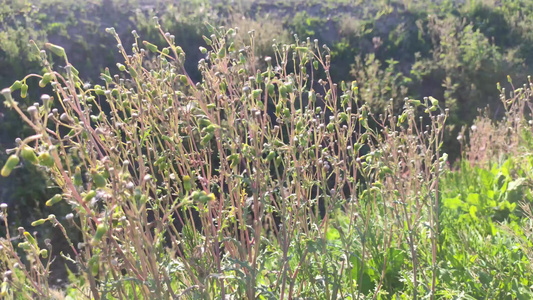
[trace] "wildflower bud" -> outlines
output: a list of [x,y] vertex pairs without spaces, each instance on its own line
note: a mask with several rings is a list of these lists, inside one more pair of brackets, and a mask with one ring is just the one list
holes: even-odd
[[0,296],[5,297],[7,297],[9,290],[9,285],[8,281],[3,281],[1,284],[0,292]]
[[39,253],[42,258],[47,258],[48,256],[48,251],[45,249],[41,249]]
[[29,243],[38,248],[37,242],[29,232],[25,231],[24,234],[25,237]]
[[99,255],[97,254],[93,256],[92,256],[88,263],[88,266],[91,272],[92,277],[93,276],[95,276],[98,274],[99,268]]
[[48,152],[43,152],[38,156],[38,160],[40,165],[48,167],[52,167],[54,164],[55,163],[53,158],[52,158]]
[[184,84],[187,85],[188,83],[188,81],[187,76],[183,75],[178,76],[180,77],[180,81]]
[[158,50],[157,46],[146,41],[143,41],[143,45],[145,45],[149,51],[150,50],[152,52],[157,53],[158,51]]
[[[111,35],[116,35],[116,33],[115,28],[111,27],[105,29],[106,33],[113,34]],[[136,31],[134,35],[135,37],[136,33]],[[132,34],[134,32],[133,30]],[[137,35],[136,39],[138,37]]]
[[45,87],[48,83],[50,83],[52,79],[52,74],[50,73],[45,73],[39,83],[40,88],[41,87]]
[[274,151],[270,151],[269,154],[268,154],[266,159],[268,160],[266,161],[272,161],[276,156],[276,152]]
[[13,169],[17,166],[20,161],[20,159],[15,155],[11,155],[6,162],[1,171],[1,175],[4,177],[5,177],[9,176]]
[[207,49],[203,47],[199,47],[199,49],[202,54],[206,54],[207,53]]
[[45,47],[51,51],[58,56],[63,57],[67,56],[66,55],[64,48],[50,43],[45,43]]
[[255,99],[259,98],[262,92],[262,89],[256,89],[252,91],[252,98]]
[[22,82],[18,80],[16,81],[12,84],[10,88],[11,92],[13,92],[21,88],[22,86]]
[[207,133],[201,140],[200,144],[204,146],[205,146],[213,139],[214,135],[213,133]]
[[83,181],[81,171],[81,169],[78,165],[75,169],[74,180],[74,184],[77,186],[81,186],[83,185]]
[[126,69],[126,68],[123,64],[119,63],[116,64],[117,66],[120,71],[125,71]]
[[[131,32],[135,39],[139,38],[140,37],[136,31],[137,30],[134,30]],[[107,28],[106,31],[107,33]]]
[[93,198],[96,196],[96,191],[94,190],[89,191],[83,198],[84,202],[88,202]]
[[22,148],[21,152],[21,156],[26,160],[32,163],[33,164],[38,164],[38,159],[33,149],[33,148],[30,147],[26,145]]
[[8,208],[8,204],[4,203],[1,203],[0,205],[0,209],[5,210]]
[[92,170],[91,173],[93,181],[93,182],[97,188],[102,188],[106,186],[106,180],[101,174],[94,170]]
[[206,45],[210,46],[212,45],[212,41],[208,38],[206,36],[202,36],[202,37],[204,40],[206,44]]
[[31,248],[30,244],[27,242],[20,242],[18,245],[18,247],[24,250],[30,250]]
[[37,220],[31,223],[31,227],[32,225],[33,227],[41,225],[45,223],[48,219],[40,219],[38,220]]
[[191,189],[191,183],[190,176],[186,175],[187,176],[183,176],[183,186],[186,192],[189,192]]
[[62,196],[61,194],[57,194],[55,195],[46,202],[46,206],[51,206],[61,201],[62,200]]
[[108,231],[107,227],[104,223],[100,223],[97,227],[95,235],[93,239],[93,243],[96,243],[100,241],[105,233]]

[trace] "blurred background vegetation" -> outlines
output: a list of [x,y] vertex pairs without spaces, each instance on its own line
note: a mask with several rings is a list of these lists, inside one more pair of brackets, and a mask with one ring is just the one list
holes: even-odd
[[[400,104],[404,96],[418,99],[430,95],[440,100],[442,105],[450,109],[450,124],[447,136],[446,150],[452,158],[459,156],[459,144],[456,138],[462,127],[470,124],[478,114],[478,109],[488,106],[493,117],[497,118],[502,111],[498,97],[497,82],[508,82],[507,76],[522,80],[513,84],[519,87],[533,71],[533,0],[375,0],[297,0],[275,1],[254,0],[186,1],[154,0],[93,0],[85,1],[63,0],[0,0],[0,88],[9,87],[12,82],[40,69],[37,59],[30,54],[28,42],[32,38],[40,46],[49,41],[66,49],[70,62],[80,70],[82,78],[91,83],[100,83],[99,75],[106,66],[114,67],[116,61],[120,61],[114,40],[103,30],[108,27],[116,27],[125,45],[133,43],[132,30],[136,30],[143,39],[163,43],[162,38],[153,26],[152,18],[157,15],[163,28],[172,34],[187,54],[186,68],[193,79],[198,79],[197,62],[203,57],[197,46],[206,44],[201,35],[208,35],[205,24],[236,26],[240,29],[237,41],[249,44],[249,31],[255,31],[254,47],[259,55],[256,64],[262,64],[264,56],[271,55],[273,41],[289,42],[295,39],[317,39],[332,50],[332,62],[331,73],[335,82],[357,80],[362,98],[377,110],[393,97]],[[11,218],[23,222],[43,213],[44,201],[52,194],[43,178],[32,166],[26,165],[24,169],[9,177],[0,179],[0,202],[9,203],[11,208],[24,214],[24,218]],[[0,106],[0,166],[7,160],[6,150],[14,147],[16,138],[27,130],[13,113]],[[37,101],[39,95],[29,94],[28,101]],[[30,86],[30,93],[40,90]]]

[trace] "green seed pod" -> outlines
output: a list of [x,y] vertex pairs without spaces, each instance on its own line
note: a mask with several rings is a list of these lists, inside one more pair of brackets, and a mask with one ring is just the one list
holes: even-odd
[[146,41],[143,41],[143,45],[145,45],[149,51],[150,50],[152,52],[157,53],[158,51],[158,50],[157,46]]
[[429,96],[429,100],[431,101],[432,105],[433,106],[437,106],[439,105],[439,101],[435,98],[431,96]]
[[50,199],[46,202],[46,206],[51,206],[61,201],[62,199],[62,195],[58,194],[55,195]]
[[206,145],[214,138],[214,134],[212,133],[207,133],[201,140],[200,144],[204,146]]
[[21,153],[22,158],[32,163],[33,164],[38,164],[39,162],[37,156],[32,148],[26,145],[22,148]]
[[107,84],[112,83],[113,80],[112,77],[111,77],[107,75],[102,73],[101,76],[101,80],[102,78],[105,82],[106,81]]
[[6,162],[1,171],[1,176],[6,177],[10,175],[13,169],[17,166],[20,161],[20,159],[15,155],[11,155]]
[[116,35],[116,32],[114,27],[110,27],[105,29],[106,33],[113,34],[111,35]]
[[184,53],[183,49],[179,46],[178,46],[173,50],[175,50],[177,54],[181,56],[182,55],[184,55]]
[[199,49],[202,54],[206,54],[207,53],[207,49],[203,47],[199,47]]
[[188,81],[187,76],[183,75],[178,76],[180,77],[180,81],[184,84],[187,85],[188,83]]
[[64,48],[50,43],[45,43],[45,47],[49,49],[52,52],[58,56],[63,57],[67,56],[66,55]]
[[420,105],[421,105],[421,101],[419,100],[410,99],[409,101],[408,99],[408,103],[411,104],[416,107]]
[[94,190],[89,191],[84,197],[83,200],[84,202],[88,202],[93,198],[96,196],[96,191]]
[[106,186],[106,181],[103,175],[93,170],[91,173],[93,181],[93,182],[97,188],[102,188]]
[[224,47],[222,47],[219,51],[217,55],[219,59],[220,58],[221,59],[225,57],[226,55],[226,48]]
[[279,87],[279,91],[280,97],[281,99],[285,99],[287,98],[287,94],[288,94],[286,86],[282,85]]
[[342,121],[347,121],[348,117],[348,115],[346,113],[342,112],[340,113],[339,114],[339,119]]
[[261,96],[262,90],[263,89],[256,89],[252,91],[252,98],[255,99],[259,98]]
[[21,88],[22,86],[22,82],[18,80],[14,82],[10,88],[11,92],[13,92]]
[[280,166],[282,162],[282,158],[281,156],[277,156],[275,160],[275,166],[278,167]]
[[139,75],[138,74],[135,70],[134,68],[130,67],[128,68],[130,75],[134,78],[135,78]]
[[26,98],[28,89],[28,85],[24,83],[21,87],[21,93],[20,91],[21,98]]
[[184,176],[183,177],[183,186],[186,192],[189,192],[191,189],[191,181],[190,176],[186,175]]
[[206,36],[202,36],[202,37],[204,40],[206,44],[206,45],[210,46],[212,45],[212,41],[208,38]]
[[97,276],[97,275],[99,271],[99,263],[94,263],[91,268],[91,272],[93,276]]
[[169,53],[169,49],[167,48],[163,48],[162,51],[163,54],[168,55]]
[[1,283],[0,296],[5,297],[7,297],[9,290],[9,285],[8,281],[4,281]]
[[18,245],[18,247],[24,250],[30,250],[31,248],[30,244],[27,242],[20,242]]
[[267,87],[268,91],[268,94],[272,97],[274,94],[275,88],[273,84],[269,83]]
[[81,186],[83,185],[83,181],[81,171],[81,169],[78,165],[75,170],[74,179],[74,184],[77,186]]
[[42,258],[48,258],[48,251],[45,249],[41,249],[39,253]]
[[290,116],[290,109],[288,108],[284,108],[283,111],[283,115],[284,113],[285,117],[289,118]]
[[54,166],[55,163],[53,158],[52,158],[48,152],[42,152],[38,157],[39,164],[43,166],[50,167]]
[[29,243],[38,248],[37,242],[29,232],[25,231],[24,234],[25,237]]
[[98,274],[99,268],[99,256],[97,253],[95,256],[94,254],[88,262],[88,267],[91,271],[91,273],[94,277],[95,276]]
[[93,239],[93,243],[99,242],[107,231],[108,230],[107,226],[103,223],[100,223],[97,227],[95,235]]
[[313,63],[313,66],[315,70],[318,70],[319,65],[318,61],[315,60]]
[[52,74],[50,73],[45,73],[42,78],[40,82],[39,83],[40,87],[44,87],[49,83],[51,82],[52,78]]
[[125,71],[126,69],[125,65],[121,64],[122,63],[118,63],[116,64],[119,70],[121,71]]
[[220,127],[219,126],[214,124],[211,124],[209,125],[202,130],[206,132],[206,133],[213,134],[216,129]]
[[274,151],[270,151],[269,154],[268,154],[266,159],[268,160],[266,161],[270,161],[273,160],[276,156],[276,152]]
[[43,224],[47,221],[49,220],[47,219],[40,219],[38,220],[37,220],[31,223],[31,226],[38,226]]

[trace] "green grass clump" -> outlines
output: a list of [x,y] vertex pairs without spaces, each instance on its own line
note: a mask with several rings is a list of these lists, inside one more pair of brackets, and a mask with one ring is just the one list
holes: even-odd
[[[7,233],[0,246],[0,269],[5,272],[1,296],[20,299],[64,297],[104,299],[295,299],[387,299],[452,298],[461,294],[479,299],[486,290],[496,297],[531,297],[531,271],[526,262],[531,252],[528,240],[527,213],[517,213],[519,199],[531,202],[525,188],[530,169],[520,161],[494,166],[488,175],[482,168],[462,168],[461,173],[451,173],[442,148],[448,111],[440,107],[437,98],[392,99],[375,114],[356,81],[334,83],[330,75],[331,49],[308,39],[291,44],[275,43],[273,56],[264,58],[264,68],[258,66],[253,47],[238,47],[234,40],[243,38],[238,29],[208,26],[209,36],[203,36],[209,48],[197,65],[202,79],[195,82],[184,68],[186,53],[156,20],[156,27],[167,44],[163,47],[143,40],[135,32],[132,50],[127,50],[114,28],[105,30],[116,39],[118,52],[123,56],[115,75],[105,68],[98,86],[84,83],[60,46],[46,44],[50,52],[38,50],[44,73],[29,75],[20,80],[20,88],[29,80],[40,80],[54,92],[35,103],[15,100],[19,85],[3,91],[9,105],[34,132],[20,141],[11,155],[38,166],[51,177],[58,192],[46,205],[70,204],[70,213],[33,221],[33,225],[57,227],[71,249],[58,254],[50,240],[42,242],[23,227],[14,232],[7,220],[7,204],[1,207]],[[50,268],[57,254],[76,266],[63,293],[49,286]],[[506,106],[517,130],[532,130],[522,115],[531,91],[527,86]],[[50,63],[51,57],[65,66],[58,71]],[[472,183],[457,184],[466,176]],[[8,170],[16,173],[16,166],[7,165]]]

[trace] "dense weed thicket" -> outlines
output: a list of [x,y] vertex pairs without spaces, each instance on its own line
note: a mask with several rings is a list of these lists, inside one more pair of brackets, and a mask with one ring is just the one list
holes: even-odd
[[[477,109],[490,105],[490,117],[501,118],[505,110],[498,96],[495,82],[505,82],[508,74],[523,84],[527,74],[533,74],[531,50],[533,46],[533,2],[528,0],[414,0],[376,0],[372,1],[316,0],[265,1],[261,0],[195,0],[185,1],[163,0],[96,0],[86,1],[64,0],[0,0],[0,86],[5,87],[31,73],[43,74],[39,56],[27,43],[32,38],[41,49],[47,41],[64,47],[71,64],[82,71],[82,80],[94,84],[101,83],[99,76],[108,66],[111,73],[120,72],[114,62],[122,60],[113,39],[104,32],[106,27],[115,27],[127,49],[136,41],[129,33],[134,29],[145,39],[160,47],[166,47],[166,42],[151,22],[153,16],[160,16],[161,25],[172,34],[187,55],[184,65],[193,82],[202,80],[196,63],[204,56],[197,46],[209,47],[201,37],[210,35],[203,22],[240,29],[234,38],[235,47],[239,49],[246,44],[252,46],[255,53],[253,65],[266,71],[265,56],[275,57],[272,43],[292,43],[295,34],[301,38],[318,39],[330,47],[330,74],[333,81],[356,81],[360,98],[365,100],[376,115],[386,112],[390,98],[394,98],[394,113],[400,113],[403,98],[421,99],[430,95],[438,99],[441,106],[449,109],[444,135],[443,149],[454,162],[460,155],[460,144],[456,138],[463,127],[470,127],[478,114]],[[29,226],[28,220],[62,212],[45,206],[45,202],[56,193],[33,164],[21,165],[23,170],[0,180],[0,199],[10,205],[11,220],[18,226]],[[12,111],[0,105],[0,166],[10,157],[5,151],[16,147],[15,137],[31,135],[33,131]],[[28,97],[38,99],[41,93],[52,93],[50,86],[40,91],[36,80],[28,80]],[[56,71],[64,66],[62,59],[50,57],[50,63]],[[250,45],[247,32],[255,29],[254,44]]]
[[[194,81],[184,67],[186,54],[171,34],[163,31],[156,18],[157,28],[167,44],[164,48],[143,40],[133,31],[134,47],[124,45],[114,28],[107,28],[123,57],[114,75],[107,69],[101,74],[102,86],[84,83],[62,47],[47,42],[42,50],[33,42],[44,72],[28,75],[2,91],[6,106],[17,113],[33,132],[17,139],[0,174],[5,177],[17,172],[20,164],[35,165],[49,175],[57,192],[45,205],[63,207],[62,214],[34,220],[31,227],[12,228],[6,203],[0,206],[7,237],[0,240],[1,296],[16,299],[371,299],[465,298],[482,299],[528,299],[532,297],[531,192],[533,169],[531,111],[531,85],[499,91],[506,117],[496,123],[482,116],[460,138],[465,155],[459,171],[451,171],[442,147],[448,114],[434,97],[389,100],[378,113],[369,105],[357,81],[335,83],[331,76],[332,50],[316,40],[297,38],[293,44],[274,43],[274,53],[258,66],[254,44],[256,31],[247,32],[249,46],[240,49],[234,42],[244,34],[237,29],[209,26],[198,68],[202,80]],[[60,256],[73,266],[68,283],[61,291],[50,285],[51,267]],[[53,242],[37,238],[33,231],[44,226],[59,229],[69,249],[59,252]],[[27,101],[28,85],[35,81],[52,92]]]

